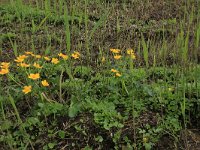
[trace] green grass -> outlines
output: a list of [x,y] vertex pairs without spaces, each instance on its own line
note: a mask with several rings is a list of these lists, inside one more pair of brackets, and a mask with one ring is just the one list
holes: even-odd
[[[48,0],[42,1],[36,0],[35,4],[30,1],[23,2],[19,0],[15,1],[11,1],[0,6],[1,33],[0,38],[0,62],[10,62],[9,68],[1,63],[0,75],[0,144],[3,149],[111,149],[186,149],[195,148],[200,145],[190,145],[186,142],[194,143],[194,137],[199,137],[200,115],[200,67],[199,63],[200,57],[200,41],[199,2],[194,0],[175,2],[159,0],[156,4],[151,0],[139,1],[124,0],[119,2],[100,0],[95,1],[89,0],[52,2]],[[34,52],[22,61],[32,66],[25,68],[19,66],[23,64],[15,62],[18,56],[24,55],[26,51]],[[26,95],[23,91],[25,86],[32,86],[31,90]],[[35,80],[29,78],[30,74],[37,74],[41,76]],[[110,52],[111,48],[120,49],[120,53]],[[133,55],[127,54],[127,49],[133,49]],[[46,79],[50,86],[45,86],[41,83]],[[57,54],[66,54],[67,60]],[[56,63],[51,62],[55,57],[60,62]],[[121,59],[115,59],[115,55],[120,55]],[[35,67],[34,63],[39,64],[42,68]],[[36,54],[43,57],[36,59]],[[45,56],[51,59],[46,61]],[[162,139],[167,139],[167,143]],[[5,73],[6,69],[10,72]]]

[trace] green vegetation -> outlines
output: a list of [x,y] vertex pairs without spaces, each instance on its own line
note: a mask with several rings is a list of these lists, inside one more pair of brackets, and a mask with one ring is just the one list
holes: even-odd
[[197,149],[200,145],[200,20],[200,5],[198,1],[192,0],[181,0],[177,2],[160,0],[156,3],[152,0],[121,0],[117,2],[113,0],[59,0],[55,2],[48,0],[11,0],[0,5],[0,32],[0,131],[0,146],[4,149],[82,149],[86,150],[95,149],[118,149],[127,150],[144,149],[148,150],[153,149]]

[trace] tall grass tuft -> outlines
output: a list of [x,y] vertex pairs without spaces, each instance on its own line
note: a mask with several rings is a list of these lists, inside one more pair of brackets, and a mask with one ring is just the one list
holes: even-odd
[[149,68],[149,58],[148,45],[145,41],[143,34],[140,36],[142,37],[142,41],[140,42],[142,42],[143,54],[144,60],[147,68]]
[[90,57],[90,53],[91,55],[89,47],[88,30],[88,16],[87,12],[88,0],[84,0],[84,18],[85,32],[85,44],[86,52],[87,62],[89,65]]
[[23,123],[22,122],[22,121],[19,114],[18,110],[15,104],[15,102],[12,96],[10,95],[9,94],[9,99],[12,106],[15,112],[15,114],[17,118],[19,124]]
[[67,51],[65,52],[69,53],[70,52],[71,44],[71,38],[70,31],[69,18],[68,9],[66,4],[64,4],[64,23],[65,27],[66,41],[66,45]]

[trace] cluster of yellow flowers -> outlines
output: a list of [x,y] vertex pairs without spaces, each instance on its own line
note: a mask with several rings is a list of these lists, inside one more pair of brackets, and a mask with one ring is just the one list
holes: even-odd
[[[47,56],[41,57],[43,56],[34,54],[33,52],[28,51],[23,54],[24,55],[20,55],[15,59],[14,60],[17,64],[17,66],[25,68],[33,66],[35,68],[40,69],[44,68],[37,62],[38,63],[34,62],[32,65],[26,63],[25,60],[30,56],[34,57],[36,59],[43,59],[52,63],[53,64],[57,64],[61,61],[57,58],[51,58]],[[6,62],[2,62],[1,64],[0,62],[0,75],[8,74],[9,73],[9,69],[10,63]],[[114,59],[118,60],[121,59],[122,55],[121,54],[120,55],[121,51],[120,49],[110,49],[114,56]],[[35,80],[40,79],[40,73],[30,73],[28,76],[29,79]],[[26,94],[32,91],[32,86],[30,85],[26,86],[24,86],[22,92]],[[125,52],[133,59],[137,58],[136,57],[134,51],[131,49],[129,49]],[[79,59],[81,55],[79,52],[75,51],[70,56],[74,59]],[[58,56],[64,60],[66,60],[70,57],[68,55],[61,53],[59,53]],[[116,78],[117,77],[121,77],[122,75],[118,70],[112,69],[111,68],[111,72],[115,73]],[[42,80],[41,83],[42,86],[47,87],[49,86],[49,84],[47,80]],[[102,57],[102,62],[106,61],[105,60],[105,57]]]
[[112,69],[111,68],[111,72],[115,73],[116,78],[117,77],[121,77],[122,75],[118,70]]
[[[32,91],[32,86],[30,85],[28,86],[24,86],[22,92],[25,92],[23,93],[27,94]],[[40,77],[39,73],[35,73],[37,74],[31,74],[27,77],[34,80],[41,78]],[[42,86],[47,87],[49,86],[49,82],[48,84],[47,80],[42,80],[41,82]]]
[[9,69],[10,63],[6,62],[2,62],[0,66],[1,70],[0,68],[0,74],[3,75],[9,73]]
[[[35,57],[36,59],[40,59],[43,57],[40,55],[36,55],[31,52],[25,52],[26,55],[21,55],[17,57],[18,58],[14,60],[18,63],[17,66],[18,66],[26,68],[31,66],[31,64],[28,64],[24,62],[27,57],[28,59],[28,55]],[[40,78],[40,74],[39,73],[35,73],[35,74],[32,73],[28,75],[28,77],[29,79],[36,80]],[[27,94],[31,92],[32,90],[32,86],[30,85],[26,86],[24,86],[22,92],[25,94]],[[40,69],[43,67],[38,63],[34,62],[32,66],[38,69]],[[49,86],[49,84],[46,80],[42,80],[44,81],[41,81],[42,86]],[[46,61],[50,61],[51,59],[49,57],[45,56],[44,58]],[[52,59],[53,61],[53,58]]]
[[114,48],[110,49],[111,52],[115,54],[118,54],[122,51],[119,49],[112,49]]
[[[121,50],[119,49],[110,49],[110,50],[114,55],[114,59],[118,60],[121,59],[122,55],[120,55]],[[137,58],[136,57],[134,52],[133,49],[127,49],[127,54],[133,59]]]
[[[38,59],[42,58],[41,55],[36,55],[31,52],[25,52],[25,55],[20,55],[13,61],[17,62],[17,66],[25,68],[32,66],[31,65],[26,63],[25,61],[27,57],[28,59],[29,55],[30,55]],[[32,65],[36,68],[42,68],[42,66],[38,65],[40,64],[35,63]]]
[[127,53],[132,59],[136,59],[135,53],[134,53],[133,49],[129,49],[128,48]]
[[[28,59],[28,55],[32,56],[38,59],[42,58],[43,57],[40,55],[36,55],[31,52],[27,51],[26,53],[25,51],[25,55],[21,55],[17,57],[14,61],[18,63],[17,65],[21,67],[30,67],[30,64],[27,64],[24,62],[27,57]],[[57,58],[49,58],[48,56],[44,56],[43,58],[47,61],[51,61],[51,63],[56,64],[60,63],[59,62],[59,59]],[[74,51],[71,56],[72,58],[77,59],[81,57],[79,56],[81,56],[79,52],[75,51]],[[60,53],[57,55],[65,60],[66,60],[70,57],[68,55],[61,53]],[[43,67],[39,65],[41,64],[34,63],[33,66],[40,69],[41,68]]]
[[[42,56],[37,54],[37,55],[32,52],[28,51],[21,55],[20,55],[13,60],[17,63],[17,66],[24,68],[30,67],[32,66],[38,69],[44,68],[37,62],[38,63],[34,62],[31,66],[31,64],[26,63],[26,59],[28,59],[30,55],[36,59],[41,59],[43,58],[44,60],[49,61],[53,64],[58,64],[60,62],[58,58],[51,58],[47,56],[42,57]],[[8,74],[9,73],[9,69],[10,63],[6,62],[2,62],[1,64],[0,62],[0,75]],[[35,80],[40,79],[40,73],[30,73],[28,76],[29,79]],[[22,92],[26,94],[30,93],[32,90],[32,86],[30,85],[23,87]],[[74,59],[79,59],[81,55],[79,52],[75,51],[70,56]],[[69,57],[68,55],[61,53],[60,53],[57,55],[63,59],[63,60],[67,60]],[[47,80],[42,80],[41,83],[42,86],[47,87],[49,86],[49,84]]]
[[[34,80],[36,80],[40,78],[40,74],[38,73],[32,74],[32,73],[28,75],[28,78]],[[28,94],[30,91],[31,93],[32,87],[31,85],[28,86],[24,86],[23,90],[22,91],[26,94]],[[42,86],[46,87],[49,86],[49,82],[48,84],[47,80],[42,80],[41,82]]]
[[123,56],[121,55],[120,54],[121,50],[117,49],[110,49],[110,50],[114,55],[114,59],[118,60]]
[[[121,59],[122,55],[121,54],[120,55],[121,51],[120,49],[110,49],[110,50],[114,55],[114,59],[118,60]],[[130,59],[136,59],[136,57],[133,49],[127,49],[126,53],[132,58]],[[111,68],[111,72],[115,73],[116,78],[117,77],[121,77],[122,75],[118,70],[112,69]]]

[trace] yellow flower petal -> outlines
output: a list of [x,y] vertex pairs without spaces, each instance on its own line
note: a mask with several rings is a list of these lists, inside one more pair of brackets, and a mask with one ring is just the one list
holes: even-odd
[[28,57],[29,56],[23,55],[21,55],[17,58],[21,58],[24,59]]
[[13,61],[20,63],[24,61],[24,58],[18,58]]
[[41,55],[35,55],[35,59],[36,58],[40,59],[41,57]]
[[17,64],[17,66],[26,67],[24,68],[29,67],[30,67],[30,64],[27,64],[22,62],[23,63]]
[[120,72],[114,69],[111,69],[111,72],[117,73]]
[[19,63],[23,62],[24,60],[25,59],[29,56],[23,55],[21,55],[16,58],[18,59],[13,60]]
[[41,69],[43,67],[41,66],[40,65],[40,64],[35,63],[32,65],[36,68]]
[[119,77],[123,76],[119,73],[114,74],[117,76],[115,77]]
[[26,51],[25,54],[28,55],[32,55],[33,53],[29,51]]
[[114,58],[115,59],[117,60],[121,58],[123,56],[119,55],[115,55]]
[[117,49],[110,49],[111,52],[116,54],[120,53],[121,50]]
[[130,55],[132,59],[136,59],[136,58],[135,54],[132,54]]

